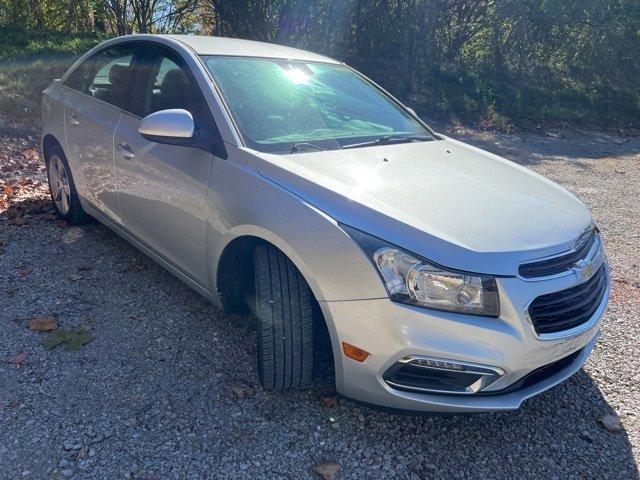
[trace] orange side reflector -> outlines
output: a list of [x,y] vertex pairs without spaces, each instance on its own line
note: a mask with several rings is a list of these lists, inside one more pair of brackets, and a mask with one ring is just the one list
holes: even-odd
[[357,347],[346,342],[342,342],[343,351],[346,356],[359,362],[362,362],[367,359],[370,354],[366,351]]

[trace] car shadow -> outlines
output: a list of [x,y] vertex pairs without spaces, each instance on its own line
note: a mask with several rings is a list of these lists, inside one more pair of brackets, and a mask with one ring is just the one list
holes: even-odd
[[475,478],[486,478],[496,465],[503,465],[506,478],[579,478],[583,479],[618,478],[632,479],[640,477],[628,433],[624,428],[614,432],[606,430],[598,419],[605,415],[616,415],[615,411],[603,396],[596,383],[583,369],[564,382],[524,402],[519,410],[506,412],[442,416],[395,414],[363,406],[347,401],[347,405],[364,421],[366,434],[353,439],[357,443],[376,436],[400,435],[403,440],[393,455],[412,456],[424,451],[425,460],[413,463],[410,468],[421,478],[458,478],[450,460],[450,455],[461,455],[460,462],[475,465]]

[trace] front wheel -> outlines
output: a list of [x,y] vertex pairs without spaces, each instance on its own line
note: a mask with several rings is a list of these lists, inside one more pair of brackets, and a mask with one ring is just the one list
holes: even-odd
[[48,153],[46,160],[49,188],[58,215],[70,224],[78,224],[83,222],[87,219],[87,215],[81,207],[79,199],[67,160],[61,148],[57,145],[52,147]]
[[267,390],[281,390],[302,388],[311,382],[313,366],[313,318],[312,311],[313,297],[310,288],[296,267],[282,252],[272,245],[259,245],[255,252],[256,313],[258,325],[257,337],[258,351],[258,371],[261,384]]

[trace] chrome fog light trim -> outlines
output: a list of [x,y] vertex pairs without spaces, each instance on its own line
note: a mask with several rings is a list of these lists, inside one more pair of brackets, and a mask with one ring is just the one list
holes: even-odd
[[497,381],[506,372],[500,368],[420,355],[411,355],[403,358],[390,367],[383,376],[386,383],[393,388],[412,391],[446,394],[474,394],[481,391]]

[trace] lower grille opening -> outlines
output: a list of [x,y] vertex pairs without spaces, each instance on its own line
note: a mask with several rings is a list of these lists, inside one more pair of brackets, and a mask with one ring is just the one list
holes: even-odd
[[474,367],[448,362],[437,362],[449,366],[445,367],[424,366],[422,359],[408,359],[398,362],[388,369],[383,378],[391,387],[402,390],[430,392],[436,393],[469,394],[474,393],[492,383],[501,376],[498,372],[488,368]]

